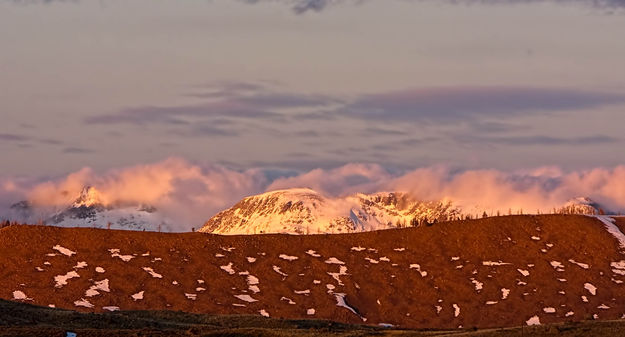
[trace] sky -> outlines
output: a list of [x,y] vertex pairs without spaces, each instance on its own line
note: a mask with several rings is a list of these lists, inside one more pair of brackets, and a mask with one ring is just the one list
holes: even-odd
[[140,167],[176,162],[210,172],[216,168],[237,174],[254,173],[254,188],[243,189],[236,197],[268,189],[274,180],[362,165],[399,177],[422,168],[455,172],[494,170],[507,176],[525,172],[590,172],[595,169],[616,170],[624,160],[622,126],[625,122],[625,42],[625,0],[504,0],[500,1],[478,0],[209,0],[187,1],[159,0],[0,0],[0,154],[3,160],[0,176],[11,198],[33,194],[33,185],[50,182],[56,186],[73,174],[88,171],[99,179]]

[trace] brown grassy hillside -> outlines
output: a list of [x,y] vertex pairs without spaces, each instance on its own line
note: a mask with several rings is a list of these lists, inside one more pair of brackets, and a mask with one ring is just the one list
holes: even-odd
[[240,314],[263,314],[278,318],[302,318],[329,319],[347,323],[386,324],[409,328],[493,327],[522,325],[533,316],[542,323],[573,321],[591,318],[618,319],[625,313],[625,291],[622,270],[610,265],[625,259],[618,249],[618,242],[597,219],[583,216],[546,215],[498,217],[477,220],[440,223],[433,226],[353,234],[297,236],[283,235],[223,236],[198,233],[172,234],[31,226],[11,226],[0,230],[0,298],[85,311],[101,311],[118,307],[123,310],[178,310],[199,313]]

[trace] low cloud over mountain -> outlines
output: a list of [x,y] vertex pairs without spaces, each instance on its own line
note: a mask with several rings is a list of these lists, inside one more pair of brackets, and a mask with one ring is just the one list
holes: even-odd
[[[564,204],[572,198],[581,196],[588,197],[614,212],[625,211],[625,166],[566,172],[554,167],[525,171],[507,172],[495,170],[455,170],[444,167],[426,167],[400,173],[392,172],[379,165],[354,163],[331,169],[317,169],[299,173],[278,171],[259,168],[241,171],[215,165],[197,165],[176,157],[160,162],[97,172],[87,167],[60,178],[36,181],[5,177],[0,180],[1,217],[10,217],[9,206],[21,200],[28,200],[36,209],[59,210],[71,203],[86,185],[98,188],[103,205],[138,204],[155,206],[162,216],[173,222],[172,229],[176,231],[189,231],[192,226],[196,228],[216,213],[231,206],[243,197],[277,189],[292,188],[310,188],[326,196],[343,196],[359,192],[370,193],[385,191],[406,192],[423,201],[448,199],[461,206],[492,210],[522,209],[526,212],[547,211]],[[38,215],[35,213],[29,221],[36,221]]]

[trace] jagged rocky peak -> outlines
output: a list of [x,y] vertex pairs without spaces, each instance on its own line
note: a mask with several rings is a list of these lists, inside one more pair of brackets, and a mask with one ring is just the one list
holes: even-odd
[[87,207],[98,206],[103,206],[103,198],[101,194],[95,187],[91,186],[85,186],[82,190],[76,200],[73,202],[72,207],[79,207],[83,206]]

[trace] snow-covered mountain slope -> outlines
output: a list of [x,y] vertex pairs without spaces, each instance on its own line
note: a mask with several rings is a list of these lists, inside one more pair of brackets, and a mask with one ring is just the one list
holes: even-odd
[[[357,232],[392,228],[411,227],[430,224],[440,221],[475,218],[492,215],[492,210],[487,211],[473,205],[464,209],[447,200],[425,202],[415,199],[404,193],[392,192],[369,194],[357,194],[341,198],[328,198],[310,189],[288,189],[269,192],[245,198],[232,207],[219,213],[206,222],[199,231],[222,234],[290,233],[296,234],[335,233]],[[559,208],[554,209],[552,213],[563,214],[599,214],[599,205],[587,198],[574,198]]]
[[357,194],[343,198],[327,198],[310,189],[289,189],[269,192],[245,198],[231,208],[221,212],[209,220],[199,231],[226,234],[283,233],[309,234],[320,233],[341,233],[413,226],[447,220],[456,219],[461,216],[460,212],[448,202],[422,202],[413,200],[406,194],[396,193]]
[[[82,227],[105,228],[131,230],[170,231],[169,225],[165,222],[154,207],[143,205],[106,205],[99,191],[94,187],[89,187],[84,188],[78,196],[67,206],[59,210],[40,216],[45,224],[54,226],[65,227]],[[23,214],[32,216],[35,212],[35,208],[26,201],[22,201],[11,207]]]

